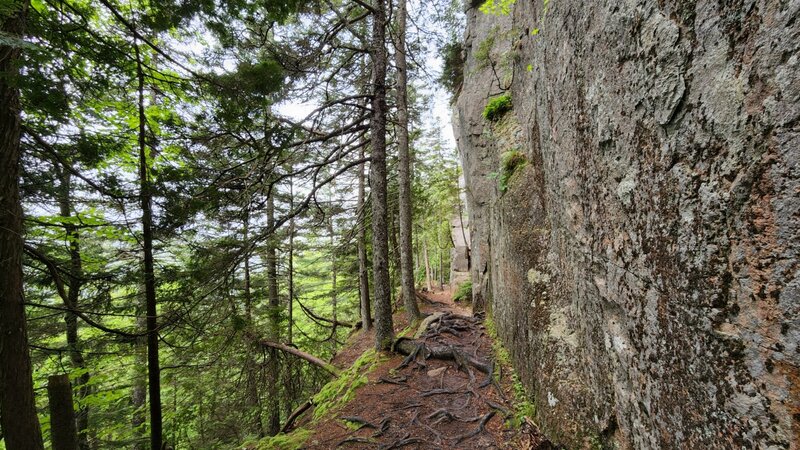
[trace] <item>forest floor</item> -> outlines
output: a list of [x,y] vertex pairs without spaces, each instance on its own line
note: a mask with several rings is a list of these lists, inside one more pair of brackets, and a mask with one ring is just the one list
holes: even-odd
[[[429,345],[441,348],[452,346],[475,360],[497,363],[488,375],[474,369],[461,358],[461,362],[419,357],[403,366],[405,356],[389,353],[380,355],[371,350],[374,345],[374,333],[358,332],[351,336],[347,346],[332,360],[336,366],[355,368],[351,377],[359,377],[361,382],[329,389],[332,395],[345,400],[329,410],[306,412],[295,426],[306,434],[299,448],[320,449],[348,448],[462,449],[508,448],[545,450],[552,447],[526,415],[534,410],[531,404],[516,397],[520,395],[520,386],[513,381],[506,356],[498,358],[497,350],[482,319],[472,317],[470,310],[452,302],[450,291],[426,293],[420,306],[426,314],[442,313],[447,320],[434,321],[419,339]],[[404,314],[400,312],[394,316],[397,335],[412,337],[418,327],[410,328]],[[372,353],[372,363],[367,362]]]

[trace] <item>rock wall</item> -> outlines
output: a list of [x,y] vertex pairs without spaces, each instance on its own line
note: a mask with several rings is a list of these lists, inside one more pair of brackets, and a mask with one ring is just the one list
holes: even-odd
[[450,220],[450,237],[453,244],[450,254],[450,269],[449,284],[452,289],[456,289],[460,285],[470,279],[469,254],[469,245],[470,243],[468,217],[459,209]]
[[[500,335],[537,407],[537,421],[552,438],[572,448],[612,444],[622,448],[800,448],[800,123],[800,1],[518,0],[508,16],[486,15],[468,6],[465,42],[465,82],[455,104],[454,126],[466,178],[475,308],[490,308]],[[512,95],[513,109],[494,123],[481,117],[488,99],[505,91]],[[503,191],[497,179],[504,173],[503,154],[520,151],[528,163],[514,170]]]

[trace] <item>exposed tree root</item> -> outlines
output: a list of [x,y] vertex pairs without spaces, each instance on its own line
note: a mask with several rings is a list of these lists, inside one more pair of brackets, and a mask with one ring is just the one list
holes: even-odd
[[[508,417],[514,414],[497,378],[503,367],[491,359],[491,345],[480,317],[469,317],[440,310],[429,315],[421,322],[413,336],[400,338],[395,341],[392,351],[404,356],[396,369],[382,368],[383,372],[370,383],[371,389],[362,398],[367,404],[355,404],[348,412],[352,415],[338,417],[349,422],[348,438],[338,442],[337,447],[356,448],[397,449],[409,446],[416,448],[447,448],[470,449],[493,448],[516,448],[528,434],[532,434],[529,429],[513,431],[504,429],[491,419],[499,412],[501,416]],[[342,436],[340,423],[331,424],[335,438],[311,447],[315,449],[331,448]],[[527,448],[537,448],[538,442],[534,439]]]
[[495,415],[496,411],[492,410],[492,411],[488,413],[482,417],[478,426],[472,431],[456,438],[456,443],[460,443],[466,439],[473,437],[479,434],[484,431],[486,425],[491,418]]
[[358,429],[364,428],[368,428],[379,429],[376,425],[363,418],[356,416],[345,416],[340,418],[345,421],[355,423],[360,425]]
[[422,443],[425,442],[421,439],[413,437],[410,437],[410,433],[407,433],[403,438],[396,441],[392,443],[387,445],[383,445],[378,448],[381,450],[390,450],[400,448],[409,445]]
[[346,444],[361,444],[372,445],[376,444],[375,440],[373,439],[361,437],[349,437],[339,442],[336,446],[337,448],[342,446]]
[[406,367],[411,361],[416,361],[417,357],[421,355],[423,360],[430,359],[446,360],[455,361],[462,368],[471,366],[485,374],[490,374],[493,370],[493,363],[479,359],[466,354],[461,350],[452,346],[429,346],[425,342],[402,337],[395,342],[394,349],[399,353],[407,356],[399,368]]

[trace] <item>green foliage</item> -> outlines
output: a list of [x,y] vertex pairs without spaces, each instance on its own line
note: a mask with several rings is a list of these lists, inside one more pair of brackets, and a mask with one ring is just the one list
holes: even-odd
[[494,15],[508,15],[510,11],[516,0],[488,0],[480,6],[479,10],[485,14]]
[[453,295],[453,300],[457,302],[470,302],[472,298],[472,280],[467,280],[458,286],[458,287]]
[[519,151],[514,150],[505,152],[501,156],[501,165],[498,177],[499,190],[504,194],[508,189],[511,178],[522,168],[527,164],[527,159],[523,153]]
[[490,99],[484,109],[483,114],[484,119],[491,121],[498,121],[502,116],[513,108],[512,99],[510,94],[507,93]]
[[446,88],[451,95],[455,96],[462,86],[464,77],[464,61],[462,51],[462,46],[460,40],[453,40],[444,45],[440,51],[441,56],[443,60],[443,68],[442,73],[439,78],[439,82]]

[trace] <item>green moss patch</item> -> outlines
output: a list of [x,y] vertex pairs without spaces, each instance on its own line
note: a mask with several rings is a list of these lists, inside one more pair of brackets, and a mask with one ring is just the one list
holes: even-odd
[[483,111],[483,117],[487,120],[494,122],[499,120],[502,116],[513,108],[513,105],[511,95],[507,93],[490,99]]
[[341,373],[339,377],[325,385],[313,398],[314,410],[314,421],[319,421],[349,403],[354,397],[357,389],[367,384],[368,382],[367,374],[371,372],[381,361],[380,355],[374,349],[370,349],[363,354],[351,367]]
[[305,443],[313,433],[312,430],[302,428],[298,428],[287,434],[281,434],[263,439],[258,444],[256,448],[259,450],[299,450],[303,448]]

